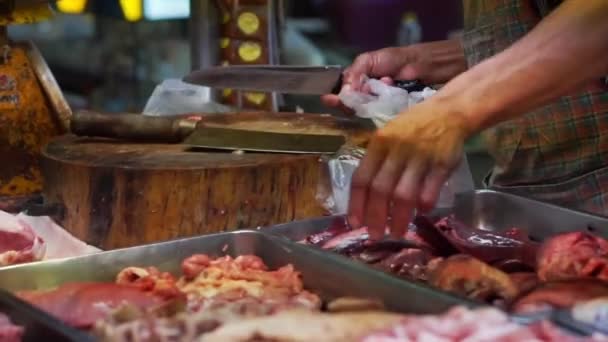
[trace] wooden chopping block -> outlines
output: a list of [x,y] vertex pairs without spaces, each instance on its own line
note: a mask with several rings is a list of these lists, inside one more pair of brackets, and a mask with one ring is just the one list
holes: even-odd
[[[326,167],[317,155],[260,154],[251,153],[239,154],[220,152],[190,152],[181,144],[137,144],[108,139],[63,136],[53,140],[43,151],[42,167],[44,178],[44,194],[46,205],[63,207],[62,215],[55,217],[59,223],[78,238],[103,249],[111,249],[241,228],[252,228],[325,215],[325,211],[317,198],[318,186],[328,186]],[[244,113],[208,116],[202,119],[207,123],[213,123],[218,126],[265,128],[270,131],[342,132],[358,139],[367,134],[366,129],[357,126],[345,127],[334,118],[320,118],[310,114],[286,116],[280,113]]]

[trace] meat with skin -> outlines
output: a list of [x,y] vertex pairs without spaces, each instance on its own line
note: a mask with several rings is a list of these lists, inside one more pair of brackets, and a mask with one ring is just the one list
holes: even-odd
[[545,283],[541,284],[528,293],[526,293],[516,299],[511,306],[512,311],[518,313],[527,313],[551,310],[556,309],[569,308],[577,303],[594,299],[608,296],[608,283],[595,279],[588,279],[579,279],[567,280]]
[[[420,216],[414,219],[415,224],[410,224],[409,228],[403,238],[410,246],[414,245],[431,250],[433,253],[441,256],[450,254],[456,251],[441,234],[437,233],[436,229],[428,219]],[[319,244],[324,249],[331,250],[337,253],[346,255],[359,252],[368,245],[377,242],[369,240],[369,234],[367,226],[361,228],[352,230],[347,228],[342,230],[342,228],[333,230],[331,234],[327,234],[332,237]],[[308,237],[306,241],[311,240],[316,241],[321,240],[320,235],[325,233],[320,233]],[[339,234],[334,233],[339,232]]]
[[231,322],[220,327],[212,332],[201,337],[200,342],[247,342],[251,341],[294,342],[307,342],[312,341],[335,342],[356,341],[370,331],[386,328],[398,321],[403,316],[384,312],[354,312],[333,314],[295,310],[271,316]]
[[465,225],[453,216],[448,216],[436,223],[436,227],[456,249],[462,253],[470,255],[490,264],[498,261],[507,260],[518,260],[523,264],[532,268],[536,267],[536,256],[539,244],[529,239],[526,234],[515,228],[500,233],[494,232],[490,232],[472,228]]
[[24,328],[20,326],[16,325],[12,323],[9,317],[2,313],[0,313],[0,341],[5,342],[21,342],[24,334]]
[[470,256],[459,254],[448,258],[440,262],[429,274],[429,284],[437,287],[446,291],[451,292],[474,299],[490,302],[497,300],[503,301],[510,301],[516,297],[518,292],[517,288],[509,276],[505,273],[484,263],[481,261]]
[[457,307],[440,316],[412,316],[404,318],[401,322],[389,328],[368,334],[358,341],[363,342],[372,342],[435,341],[439,342],[478,341],[508,342],[521,341],[533,341],[578,342],[596,340],[600,341],[604,339],[581,338],[567,334],[554,325],[547,321],[538,322],[528,326],[518,324],[510,321],[508,316],[498,310],[490,308],[471,310],[461,307]]
[[369,240],[369,234],[367,228],[363,227],[355,230],[350,230],[346,232],[336,236],[324,243],[322,246],[323,249],[333,250],[339,253],[343,253],[348,251],[356,246],[360,245]]
[[0,246],[0,266],[36,261],[40,260],[44,257],[46,245],[44,241],[35,233],[31,226],[26,223],[22,220],[10,214],[0,211]]
[[584,277],[594,277],[603,280],[608,281],[608,241],[604,239],[585,232],[573,232],[556,236],[544,242],[540,250],[538,258],[538,272],[539,278],[543,281],[551,281],[569,279]]
[[429,268],[429,264],[435,265],[441,259],[434,256],[427,251],[422,249],[406,248],[390,256],[378,263],[374,264],[374,266],[398,276],[410,279],[423,281],[427,280]]
[[107,283],[69,283],[48,291],[27,291],[16,294],[21,298],[62,320],[73,327],[86,329],[92,327],[96,321],[105,317],[111,310],[127,304],[143,309],[149,309],[162,304],[164,299],[130,286]]
[[33,229],[35,234],[43,240],[45,245],[44,259],[51,259],[72,257],[96,253],[102,251],[95,247],[91,246],[76,238],[57,224],[49,216],[30,216],[20,213],[14,218],[29,226]]
[[347,232],[351,230],[349,225],[345,217],[339,217],[334,219],[328,229],[320,233],[311,235],[301,242],[308,244],[318,246],[322,245],[331,239],[339,235]]

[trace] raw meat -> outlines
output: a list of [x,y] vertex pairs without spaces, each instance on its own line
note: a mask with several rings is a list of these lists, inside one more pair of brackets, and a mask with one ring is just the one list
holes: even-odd
[[486,264],[479,260],[467,255],[459,254],[448,258],[438,264],[436,268],[429,273],[429,284],[450,292],[453,292],[467,297],[488,302],[512,300],[517,294],[517,288],[509,276],[501,271]]
[[218,300],[229,302],[250,298],[263,301],[271,301],[275,303],[276,310],[292,307],[320,308],[321,300],[315,295],[303,289],[303,284],[299,272],[295,271],[292,265],[286,265],[271,272],[259,257],[251,255],[240,256],[235,258],[229,256],[213,259],[206,255],[198,254],[185,259],[182,264],[182,268],[184,275],[177,283],[178,288],[187,295],[190,310],[197,311],[205,309],[210,303],[215,304]]
[[457,307],[440,316],[412,316],[404,318],[400,323],[393,326],[389,329],[383,330],[369,334],[360,339],[361,342],[413,342],[420,341],[455,342],[459,341],[476,342],[492,341],[497,342],[528,341],[544,341],[567,342],[590,341],[594,340],[601,341],[606,339],[601,336],[584,338],[568,335],[546,320],[527,326],[520,325],[510,321],[505,314],[495,309],[480,309],[472,311],[465,308]]
[[397,322],[403,316],[382,312],[362,312],[333,314],[305,311],[288,311],[273,316],[256,318],[247,320],[231,322],[222,326],[210,333],[201,337],[200,342],[243,342],[248,341],[299,342],[319,341],[328,342],[335,342],[356,341],[367,332],[388,327]]
[[76,238],[64,229],[58,225],[48,216],[30,216],[23,214],[18,214],[15,218],[28,225],[32,228],[36,235],[42,239],[45,243],[46,247],[43,259],[51,259],[72,257],[96,253],[102,250],[87,244]]
[[21,342],[24,332],[24,328],[16,325],[12,323],[8,316],[0,312],[0,341],[5,342]]
[[26,223],[22,220],[10,214],[0,211],[0,266],[41,260],[44,256],[46,245],[44,241],[33,231],[31,226]]
[[487,263],[492,263],[504,260],[517,260],[533,269],[536,265],[536,253],[538,248],[538,244],[528,238],[526,234],[515,228],[500,233],[490,232],[472,228],[465,225],[453,216],[448,216],[436,223],[436,226],[452,245],[461,252],[475,257]]
[[105,317],[114,309],[127,304],[143,309],[148,309],[162,304],[164,299],[138,289],[134,287],[109,283],[71,283],[63,285],[56,289],[48,291],[29,291],[18,293],[18,296],[45,311],[57,317],[71,326],[84,329],[92,327],[96,321]]
[[345,217],[339,217],[334,219],[328,229],[320,233],[311,235],[301,242],[313,245],[320,246],[336,236],[348,232],[350,228],[347,221]]
[[161,272],[155,267],[142,268],[136,267],[129,267],[120,271],[116,278],[116,283],[120,285],[127,285],[132,286],[146,292],[150,292],[157,296],[168,299],[172,299],[183,295],[176,285],[177,281],[173,275],[167,272]]
[[485,309],[471,310],[461,307],[457,307],[441,315],[401,315],[376,312],[362,312],[338,314],[328,314],[316,312],[290,311],[273,316],[230,322],[203,336],[199,341],[203,342],[208,341],[218,342],[229,341],[233,342],[246,341],[282,341],[286,342],[313,341],[336,342],[350,341],[371,342],[391,342],[428,341],[447,342],[458,341],[476,342],[495,341],[499,342],[524,341],[562,341],[566,342],[604,340],[602,336],[590,338],[580,338],[568,335],[546,320],[526,327],[510,321],[505,314],[495,309]]
[[545,283],[538,286],[528,293],[526,293],[516,299],[511,308],[512,311],[519,313],[524,313],[544,311],[571,307],[577,303],[582,302],[601,297],[608,297],[608,283],[595,279],[574,279],[568,280]]
[[433,256],[428,251],[421,249],[405,248],[400,251],[391,255],[373,266],[402,277],[415,280],[427,280],[428,274],[443,258]]
[[513,283],[517,287],[517,291],[519,295],[523,294],[528,293],[533,289],[539,284],[539,280],[535,272],[517,272],[515,273],[510,273],[509,276]]
[[0,266],[50,259],[76,256],[94,253],[101,250],[94,247],[90,246],[75,238],[66,231],[53,222],[49,217],[36,217],[28,216],[23,214],[15,215],[0,211]]
[[573,232],[571,233],[561,234],[546,241],[540,250],[538,260],[538,272],[539,278],[543,281],[548,281],[586,277],[594,277],[603,280],[608,281],[608,241],[602,238],[583,232]]

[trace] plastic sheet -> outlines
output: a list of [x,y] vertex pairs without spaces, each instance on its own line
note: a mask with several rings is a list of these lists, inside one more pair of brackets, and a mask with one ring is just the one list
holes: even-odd
[[[379,129],[405,109],[414,105],[433,95],[436,91],[428,87],[420,92],[408,92],[402,89],[390,86],[378,80],[370,79],[365,82],[365,88],[370,90],[369,93],[356,92],[346,86],[339,95],[343,103],[354,110],[357,116],[371,119]],[[328,210],[333,214],[343,214],[347,211],[352,176],[364,152],[353,149],[346,149],[328,163],[332,189],[332,198],[325,201]],[[448,208],[453,206],[455,194],[474,190],[474,184],[466,156],[463,156],[460,164],[443,187],[436,208]]]
[[163,116],[178,115],[196,113],[210,113],[208,114],[230,112],[231,108],[227,106],[210,101],[210,88],[189,84],[177,79],[167,79],[157,86],[151,95],[143,111],[143,115],[158,116]]

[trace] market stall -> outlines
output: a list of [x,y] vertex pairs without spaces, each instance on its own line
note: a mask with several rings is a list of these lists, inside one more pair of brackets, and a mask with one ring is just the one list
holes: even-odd
[[[281,104],[280,91],[323,95],[341,84],[341,70],[328,67],[277,67],[281,0],[217,1],[192,1],[195,72],[183,78],[187,87],[200,90],[200,83],[216,88],[213,106],[231,111],[148,114],[70,111],[43,60],[32,46],[9,43],[0,71],[20,86],[0,90],[19,99],[6,109],[0,107],[0,122],[11,153],[29,161],[29,165],[0,165],[0,194],[5,212],[0,212],[0,341],[329,341],[608,341],[608,218],[487,189],[463,191],[468,185],[466,160],[443,188],[439,206],[427,214],[417,213],[405,234],[373,240],[367,227],[351,228],[344,215],[352,168],[356,167],[372,134],[403,108],[426,100],[435,90],[419,82],[397,82],[396,87],[371,82],[375,96],[367,94],[365,104],[351,94],[352,107],[362,118],[277,111]],[[247,65],[260,68],[211,68],[216,65]],[[401,99],[381,104],[386,113],[375,113],[386,96]],[[6,17],[16,11],[15,2],[8,2]],[[35,0],[28,12],[48,3]]]

